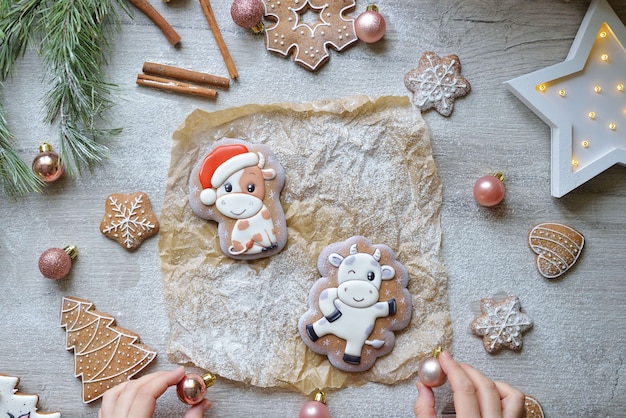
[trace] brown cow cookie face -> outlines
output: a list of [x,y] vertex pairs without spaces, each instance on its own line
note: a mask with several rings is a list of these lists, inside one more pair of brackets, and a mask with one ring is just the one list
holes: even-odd
[[287,238],[286,220],[280,199],[280,193],[284,184],[284,170],[268,147],[260,144],[253,144],[237,139],[223,139],[216,142],[210,150],[193,169],[190,178],[190,187],[189,200],[192,211],[199,217],[217,222],[220,246],[224,254],[234,259],[251,259],[267,257],[277,253],[285,246]]
[[304,343],[314,351],[327,356],[331,364],[342,371],[359,372],[372,368],[377,358],[390,352],[395,344],[395,335],[393,331],[400,330],[408,326],[412,311],[411,297],[407,289],[408,274],[404,266],[397,261],[392,250],[384,245],[374,245],[364,237],[353,237],[345,241],[330,245],[321,252],[318,261],[318,268],[322,277],[316,281],[309,293],[309,310],[300,318],[298,327]]

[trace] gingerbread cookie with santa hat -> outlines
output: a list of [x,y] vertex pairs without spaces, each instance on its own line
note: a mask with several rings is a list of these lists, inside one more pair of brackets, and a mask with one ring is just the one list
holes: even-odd
[[201,218],[217,222],[220,246],[225,255],[237,259],[253,259],[271,256],[281,251],[287,242],[287,227],[280,196],[285,180],[284,170],[271,150],[266,145],[249,143],[243,140],[226,138],[215,142],[207,154],[196,165],[191,172],[189,199],[192,211]]

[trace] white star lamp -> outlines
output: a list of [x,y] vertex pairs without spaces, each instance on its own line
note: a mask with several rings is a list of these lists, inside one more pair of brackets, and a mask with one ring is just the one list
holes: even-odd
[[626,28],[606,0],[593,0],[585,16],[565,61],[506,82],[507,87],[526,105],[551,127],[552,136],[551,159],[551,195],[561,197],[616,164],[626,165],[626,51],[624,47],[626,40]]

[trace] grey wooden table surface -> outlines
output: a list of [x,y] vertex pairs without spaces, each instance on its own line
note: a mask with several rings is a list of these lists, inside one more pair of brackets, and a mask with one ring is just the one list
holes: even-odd
[[[111,125],[123,127],[123,133],[110,142],[110,159],[100,167],[77,178],[64,177],[39,195],[31,195],[14,202],[0,199],[0,373],[21,377],[20,391],[39,394],[41,411],[60,410],[64,417],[95,417],[100,403],[82,404],[80,381],[73,376],[74,356],[64,348],[65,332],[58,326],[60,301],[65,294],[92,300],[99,310],[115,315],[119,324],[140,334],[142,341],[158,351],[157,361],[145,371],[172,369],[167,357],[168,319],[163,304],[157,237],[146,241],[137,252],[128,253],[98,232],[105,198],[109,193],[147,191],[158,215],[163,202],[172,134],[190,112],[198,108],[210,111],[252,103],[305,102],[359,95],[409,95],[402,79],[425,51],[458,55],[473,91],[457,103],[449,119],[433,111],[425,113],[444,194],[441,217],[443,254],[449,277],[449,300],[453,325],[455,358],[475,365],[492,378],[506,381],[541,400],[548,417],[626,417],[626,303],[626,217],[626,179],[624,167],[614,167],[558,200],[550,196],[550,129],[504,87],[503,82],[559,62],[565,59],[590,2],[579,0],[381,0],[378,5],[388,24],[384,41],[370,45],[359,43],[339,54],[332,50],[329,62],[314,74],[264,49],[262,37],[253,35],[232,23],[229,2],[214,1],[213,9],[241,77],[212,101],[138,87],[134,80],[147,60],[228,76],[226,68],[198,2],[189,0],[152,2],[182,36],[181,46],[173,49],[150,20],[135,10],[134,20],[123,15],[121,29],[115,36],[107,70],[107,78],[121,87],[110,115]],[[19,153],[30,162],[42,141],[56,142],[57,129],[42,123],[42,98],[48,87],[42,80],[42,62],[33,50],[19,61],[15,77],[2,87],[2,98]],[[500,292],[519,295],[524,309],[535,321],[534,328],[525,334],[522,353],[487,354],[468,327],[474,317],[473,302]],[[587,245],[577,265],[561,280],[549,281],[539,276],[525,238],[533,224],[547,221],[568,223],[584,233]],[[222,380],[209,390],[214,406],[207,417],[295,416],[307,397],[294,392],[262,389]],[[413,380],[390,386],[372,384],[328,393],[332,417],[411,416],[416,393]],[[44,279],[37,269],[37,258],[47,248],[75,244],[80,251],[70,276],[59,283]],[[471,195],[475,179],[498,169],[506,172],[506,202],[490,210],[478,206]],[[159,402],[156,417],[182,416],[185,409],[171,390]],[[609,0],[621,20],[626,22],[626,1]],[[364,11],[367,3],[359,1],[353,17]]]

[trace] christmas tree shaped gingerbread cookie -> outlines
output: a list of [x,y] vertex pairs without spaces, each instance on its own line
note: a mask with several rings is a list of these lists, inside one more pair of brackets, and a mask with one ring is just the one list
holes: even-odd
[[61,319],[61,326],[66,329],[66,349],[74,350],[75,360],[75,377],[82,377],[83,387],[83,402],[88,403],[100,398],[109,389],[129,379],[143,369],[156,357],[156,352],[144,345],[139,343],[139,336],[131,331],[115,326],[115,318],[108,314],[96,311],[93,303],[82,299],[66,296],[62,300]]

